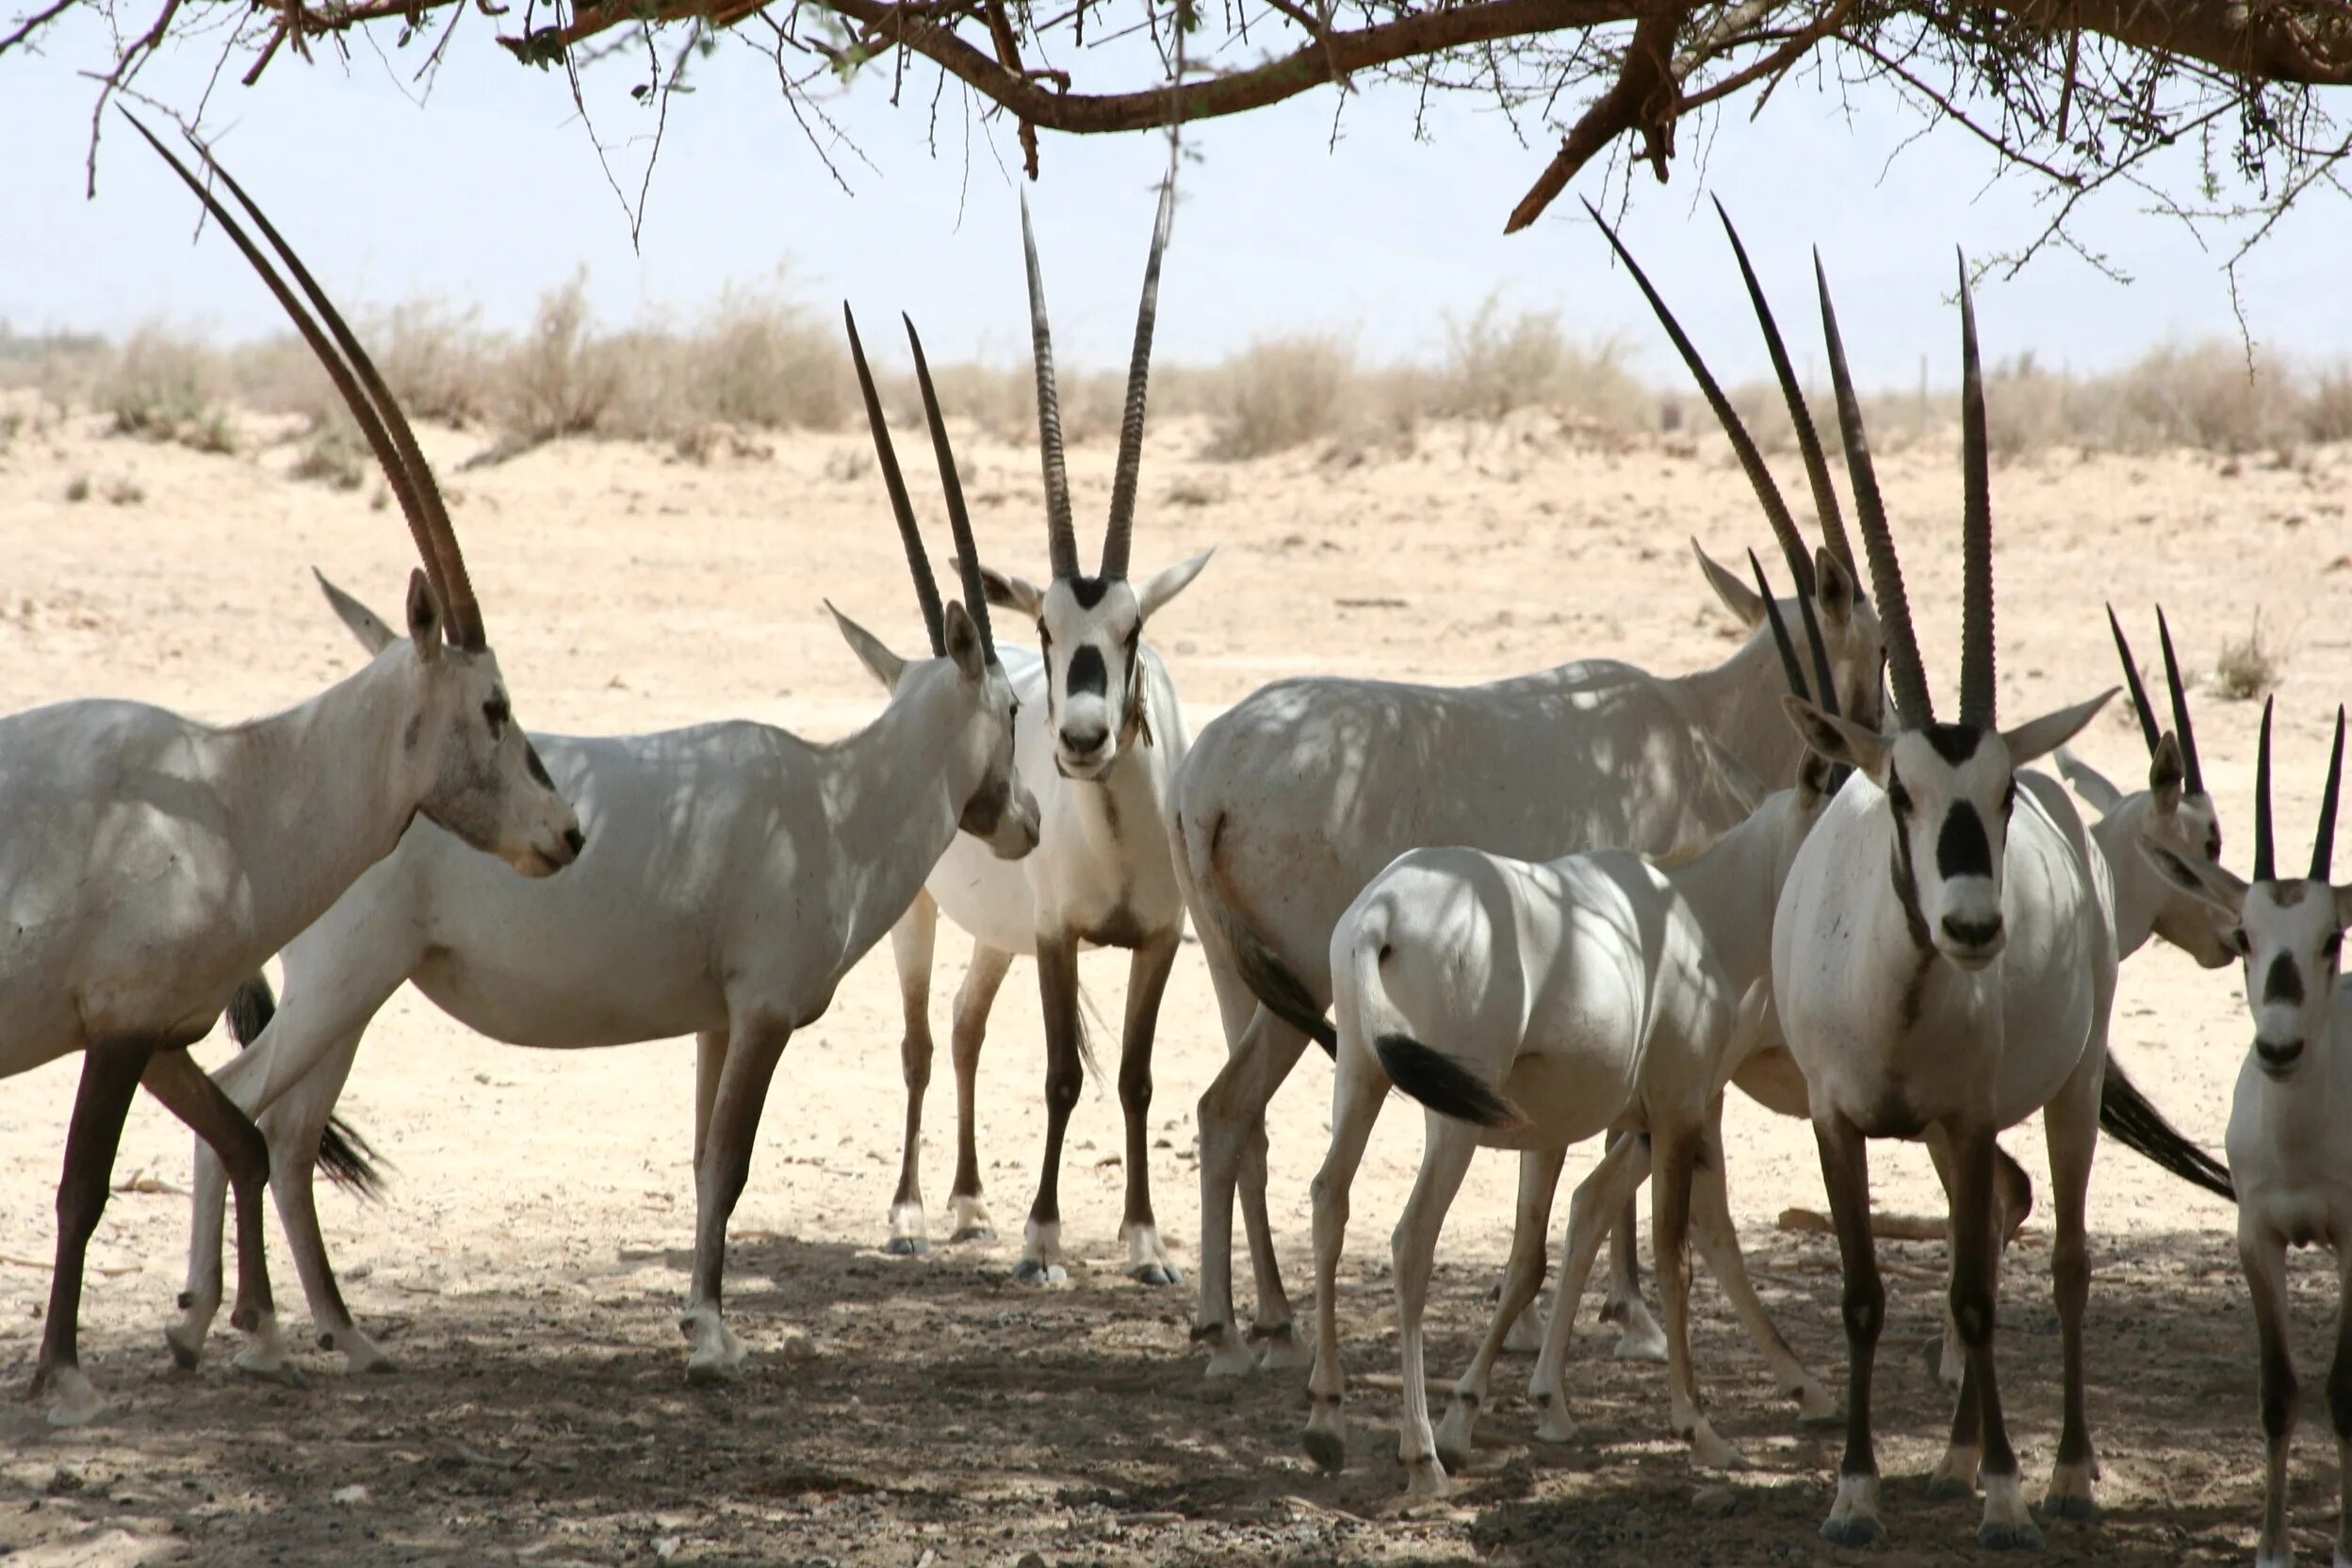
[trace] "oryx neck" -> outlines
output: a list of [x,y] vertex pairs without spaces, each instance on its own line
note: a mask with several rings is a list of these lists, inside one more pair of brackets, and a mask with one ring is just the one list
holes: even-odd
[[2113,907],[2118,962],[2131,956],[2154,935],[2154,922],[2167,891],[2164,883],[2138,848],[2138,839],[2153,801],[2144,790],[2123,799],[2090,824],[2088,832],[2108,865],[2113,886]]
[[852,893],[846,914],[847,952],[861,952],[901,916],[956,834],[965,801],[977,785],[981,760],[972,752],[968,734],[971,707],[959,670],[948,659],[937,658],[910,664],[882,712],[868,726],[829,748],[820,799],[840,864],[868,868],[865,879]]
[[1772,915],[1792,858],[1793,845],[1784,852],[1788,812],[1793,808],[1793,793],[1784,791],[1773,795],[1701,855],[1661,872],[1691,911],[1735,993],[1742,993],[1769,973]]
[[1753,635],[1724,662],[1667,680],[1678,692],[1709,739],[1757,780],[1785,781],[1792,775],[1802,745],[1781,709],[1781,696],[1788,688],[1769,635]]

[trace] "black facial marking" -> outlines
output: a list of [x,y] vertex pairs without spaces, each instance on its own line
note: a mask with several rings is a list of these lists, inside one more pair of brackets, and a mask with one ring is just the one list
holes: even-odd
[[[1922,962],[1935,952],[1933,940],[1919,896],[1916,873],[1907,832],[1899,825],[1894,835],[1895,848],[1890,866],[1890,876],[1905,917],[1907,931],[1915,947],[1922,956]],[[1909,1015],[1907,1021],[1916,1021],[1916,1013]]]
[[1993,870],[1989,841],[1982,820],[1973,804],[1963,800],[1951,806],[1938,835],[1936,858],[1938,875],[1947,881],[1963,876],[1991,877]]
[[1010,794],[1010,778],[1001,778],[983,785],[967,802],[959,822],[960,830],[985,840],[993,834],[1009,804]]
[[1069,580],[1072,596],[1082,609],[1091,609],[1101,600],[1113,580],[1108,578],[1080,576]]
[[500,738],[506,726],[511,720],[511,705],[502,689],[494,688],[491,697],[482,705],[482,712],[494,741]]
[[1973,756],[1985,732],[1973,727],[1939,724],[1930,724],[1920,733],[1947,762],[1956,767],[1965,763]]
[[1898,819],[1907,818],[1912,808],[1912,800],[1897,771],[1890,761],[1888,768],[1887,783],[1886,791],[1890,808]]
[[555,786],[535,748],[526,743],[526,770],[531,778],[543,787],[552,790]]
[[1107,674],[1105,662],[1099,648],[1090,644],[1079,647],[1070,657],[1065,682],[1066,692],[1070,694],[1091,694],[1102,697],[1107,691]]
[[2265,1004],[2301,1004],[2305,996],[2301,975],[2293,958],[2284,953],[2276,956],[2265,978],[2262,1000]]

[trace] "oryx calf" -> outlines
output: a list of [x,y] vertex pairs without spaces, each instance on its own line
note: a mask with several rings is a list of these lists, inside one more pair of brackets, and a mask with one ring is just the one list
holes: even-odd
[[1124,1236],[1129,1274],[1152,1286],[1182,1282],[1155,1228],[1149,1180],[1152,1057],[1158,1008],[1180,946],[1184,916],[1167,832],[1171,779],[1189,744],[1174,686],[1158,656],[1140,642],[1146,621],[1196,578],[1206,553],[1133,583],[1127,566],[1142,452],[1146,391],[1160,266],[1171,218],[1173,181],[1162,192],[1139,309],[1101,570],[1088,577],[1078,564],[1041,274],[1023,201],[1023,233],[1031,307],[1052,580],[1042,589],[1012,575],[984,570],[989,601],[1034,620],[1041,651],[1003,650],[1021,713],[1016,731],[1016,769],[1039,806],[1039,847],[1016,865],[990,858],[966,839],[952,842],[892,936],[906,1021],[902,1050],[907,1102],[901,1181],[891,1205],[890,1251],[911,1254],[928,1246],[919,1173],[923,1102],[933,1058],[928,993],[939,913],[973,938],[971,962],[954,1005],[952,1042],[957,1098],[957,1164],[950,1199],[957,1241],[993,1234],[983,1200],[974,1133],[974,1082],[989,1008],[1015,956],[1037,956],[1047,1044],[1045,1154],[1015,1277],[1036,1283],[1061,1279],[1057,1180],[1066,1128],[1083,1085],[1076,955],[1085,946],[1133,951],[1118,1084],[1126,1130]]
[[2352,1101],[2352,987],[2343,975],[2343,943],[2352,921],[2352,885],[2330,885],[2332,843],[2341,787],[2346,718],[2340,706],[2311,861],[2304,878],[2277,874],[2270,795],[2272,707],[2266,701],[2257,756],[2255,860],[2251,884],[2149,842],[2149,859],[2176,885],[2199,896],[2230,924],[2227,941],[2244,963],[2244,987],[2255,1032],[2235,1087],[2226,1146],[2238,1197],[2237,1241],[2260,1339],[2260,1415],[2266,1442],[2265,1499],[2256,1560],[2263,1568],[2286,1568],[2295,1558],[2286,1521],[2287,1469],[2298,1392],[2288,1339],[2285,1249],[2319,1245],[2334,1252],[2340,1282],[2336,1348],[2326,1386],[2343,1480],[2334,1562],[2352,1563],[2352,1143],[2344,1135],[2344,1110]]
[[52,1393],[51,1421],[86,1422],[101,1404],[78,1364],[77,1318],[85,1252],[107,1200],[108,1178],[130,1100],[141,1080],[234,1164],[239,1195],[240,1278],[235,1322],[256,1336],[239,1365],[269,1374],[285,1369],[262,1260],[260,1194],[267,1156],[252,1125],[184,1053],[210,1031],[241,979],[336,900],[420,815],[504,860],[482,859],[501,885],[519,886],[506,867],[542,877],[571,862],[582,843],[578,822],[514,720],[445,507],[397,404],[318,285],[243,190],[205,155],[204,162],[269,239],[310,302],[306,308],[231,213],[162,142],[139,126],[261,274],[329,372],[383,466],[425,563],[409,586],[407,631],[361,672],[286,712],[220,728],[137,702],[63,702],[0,720],[0,1077],[22,1072],[78,1050],[86,1054],[57,1193],[58,1249],[33,1391]]
[[[696,1034],[694,1263],[684,1317],[690,1381],[733,1377],[747,1355],[720,1315],[726,1224],[743,1187],[766,1093],[791,1036],[824,1014],[842,975],[900,916],[958,828],[1012,858],[1037,842],[1037,808],[1012,770],[1012,690],[994,655],[959,483],[919,342],[915,360],[963,571],[966,604],[940,604],[853,321],[849,336],[883,470],[934,655],[907,662],[836,611],[842,635],[891,691],[888,708],[861,732],[826,745],[752,721],[602,740],[542,737],[549,768],[592,819],[591,849],[564,879],[529,887],[497,875],[483,858],[427,823],[411,828],[393,854],[285,950],[285,1001],[257,1043],[221,1070],[222,1086],[261,1118],[270,1144],[279,1200],[323,1343],[361,1368],[389,1365],[351,1320],[336,1291],[309,1198],[310,1155],[373,1014],[406,981],[460,1021],[500,1041],[539,1048],[586,1049]],[[187,1315],[172,1336],[192,1357],[219,1303],[219,1180],[200,1165]],[[330,592],[348,623],[371,646],[388,634],[361,606]]]

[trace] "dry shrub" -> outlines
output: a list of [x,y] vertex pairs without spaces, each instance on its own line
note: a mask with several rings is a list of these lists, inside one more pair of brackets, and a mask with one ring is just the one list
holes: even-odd
[[462,429],[487,421],[495,403],[500,344],[480,327],[477,313],[470,308],[461,311],[429,301],[414,301],[389,310],[370,330],[368,340],[383,345],[375,353],[384,378],[412,420],[431,420]]
[[335,490],[353,491],[361,487],[371,466],[371,455],[356,428],[347,416],[326,420],[314,429],[288,472],[295,479],[320,482]]
[[1247,460],[1331,437],[1339,429],[1357,367],[1353,343],[1333,334],[1317,334],[1261,339],[1221,367],[1208,455],[1224,460]]
[[156,441],[178,441],[205,451],[234,451],[236,435],[223,404],[225,379],[220,357],[203,342],[152,323],[136,331],[101,379],[96,394],[98,407],[112,417],[112,433]]
[[2265,636],[2258,612],[2246,637],[2225,639],[2218,651],[2215,666],[2216,687],[2220,694],[2230,700],[2249,701],[2275,690],[2284,662],[2282,654]]
[[564,436],[606,433],[625,390],[624,340],[597,338],[592,334],[584,269],[562,286],[542,296],[532,328],[509,354],[500,369],[498,403],[501,422],[512,438],[531,444]]
[[1619,428],[1644,428],[1650,423],[1653,396],[1624,366],[1625,346],[1613,338],[1580,347],[1568,339],[1557,311],[1521,311],[1506,318],[1499,297],[1491,294],[1466,321],[1446,314],[1446,348],[1430,384],[1427,414],[1496,420],[1519,408],[1544,404]]
[[2305,395],[2302,420],[2305,436],[2316,443],[2352,442],[2352,363],[2340,359],[2313,370]]
[[834,430],[840,427],[850,401],[847,362],[841,341],[786,295],[779,278],[760,287],[727,289],[681,351],[684,384],[677,389],[696,413],[730,424],[758,428]]
[[2292,381],[2266,354],[2249,357],[2241,347],[2212,342],[2190,348],[2160,347],[2112,381],[2113,397],[2122,428],[2121,440],[2157,447],[2181,446],[2235,455],[2293,445],[2299,433]]

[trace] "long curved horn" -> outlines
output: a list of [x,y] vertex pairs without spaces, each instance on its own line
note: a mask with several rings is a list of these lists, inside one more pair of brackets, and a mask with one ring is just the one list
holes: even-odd
[[902,314],[911,346],[916,371],[949,514],[966,608],[975,623],[988,660],[994,663],[997,660],[984,582],[959,475],[922,344],[910,317]]
[[[161,139],[126,109],[122,116],[182,179],[249,261],[284,309],[338,392],[384,471],[388,487],[400,507],[424,566],[450,618],[450,638],[465,646],[482,646],[481,618],[438,491],[395,401],[318,285],[255,204],[201,143],[196,150],[268,237],[329,325],[323,330],[267,256],[215,195]],[[406,439],[403,445],[387,427],[387,417]]]
[[1778,488],[1757,448],[1679,323],[1614,230],[1588,199],[1583,205],[1626,267],[1694,378],[1725,433],[1764,510],[1801,594],[1811,593],[1814,573],[1810,556]]
[[1799,697],[1813,700],[1785,620],[1774,598],[1765,572],[1754,549],[1750,548],[1747,553],[1772,633],[1790,691]]
[[2110,602],[2106,608],[2112,634],[2126,678],[2128,692],[2138,717],[2146,744],[2152,758],[2162,742],[2159,725],[2150,706],[2131,647]]
[[2259,733],[2256,781],[2255,849],[2253,880],[2260,882],[2276,880],[2275,850],[2271,804],[2271,743],[2274,699],[2266,698]]
[[1963,355],[1964,589],[1960,724],[1987,730],[1995,727],[1997,709],[1994,603],[1988,441],[1975,318],[1964,255],[1958,262]]
[[2205,788],[2184,689],[2163,608],[2157,610],[2162,648],[2174,719],[2174,729],[2184,759],[2184,782],[2189,792],[2203,793]]
[[1021,208],[1027,285],[1032,317],[1033,350],[1049,536],[1050,565],[1054,579],[1073,579],[1081,574],[1074,536],[1049,321],[1030,214],[1023,192]]
[[1121,425],[1120,438],[1100,575],[1105,579],[1124,579],[1128,572],[1130,536],[1136,500],[1146,410],[1146,392],[1154,327],[1162,256],[1170,228],[1174,185],[1172,172],[1162,189],[1136,323]]
[[2315,836],[2310,879],[2326,883],[2331,876],[2332,846],[2342,776],[2345,731],[2345,708],[2340,704],[2338,711],[2320,819]]
[[[1851,572],[1856,564],[1825,456],[1810,410],[1794,376],[1793,368],[1772,313],[1738,233],[1719,197],[1713,201],[1730,242],[1760,325],[1776,377],[1781,387],[1804,461],[1822,537],[1830,551]],[[1801,585],[1801,597],[1810,596],[1816,590],[1809,581]]]
[[1898,560],[1875,479],[1858,401],[1854,389],[1819,250],[1814,255],[1818,289],[1850,480],[1887,656],[1889,683],[1899,717],[1907,727],[1919,728],[1936,721]]
[[854,362],[876,449],[877,459],[898,527],[934,657],[946,654],[942,605],[895,452],[850,306],[844,302],[844,317]]

